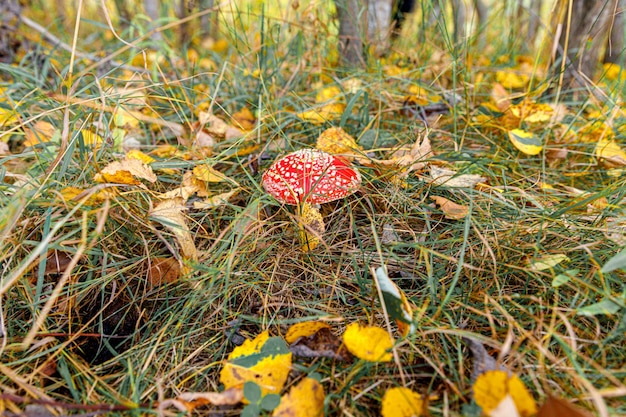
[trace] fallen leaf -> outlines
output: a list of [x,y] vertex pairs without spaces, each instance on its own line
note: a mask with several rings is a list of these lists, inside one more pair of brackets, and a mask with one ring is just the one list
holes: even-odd
[[454,220],[459,220],[465,218],[469,213],[469,207],[455,203],[448,199],[444,197],[438,196],[431,196],[430,198],[434,200],[444,214],[446,218]]
[[418,137],[411,147],[404,147],[394,152],[388,162],[392,164],[402,166],[406,168],[405,172],[408,173],[415,170],[422,170],[426,165],[425,159],[433,156],[430,140],[428,136],[424,134],[423,138]]
[[292,344],[302,337],[307,337],[315,335],[320,329],[330,329],[330,325],[324,322],[316,321],[308,321],[306,322],[296,323],[289,328],[285,336],[286,343]]
[[587,412],[587,411],[575,406],[568,401],[564,399],[557,398],[549,395],[548,397],[537,413],[537,417],[591,417],[591,413]]
[[204,164],[195,166],[192,171],[194,175],[198,180],[209,183],[216,183],[226,181],[230,181],[228,177],[220,172],[209,166],[209,165]]
[[89,146],[95,146],[103,144],[104,142],[103,138],[99,135],[89,130],[84,129],[80,131],[80,132],[82,136],[83,142],[84,145]]
[[186,208],[183,203],[182,198],[171,198],[163,201],[157,204],[150,213],[150,217],[157,221],[172,232],[180,244],[182,254],[184,259],[196,261],[198,259],[196,247],[185,217],[183,213]]
[[570,260],[566,255],[562,254],[554,254],[550,255],[545,255],[538,259],[534,260],[530,262],[530,268],[534,271],[541,271],[545,270],[550,269],[561,263],[565,261],[569,261]]
[[517,375],[509,375],[507,371],[499,370],[487,371],[478,376],[473,386],[474,398],[476,402],[486,414],[491,416],[492,412],[497,409],[501,402],[509,395],[512,399],[519,416],[526,417],[533,415],[537,412],[537,407],[533,398]]
[[220,373],[220,381],[228,389],[234,387],[243,387],[245,382],[251,381],[260,386],[264,396],[268,393],[280,393],[286,381],[291,368],[292,355],[283,339],[278,337],[269,337],[269,333],[265,331],[252,340],[245,341],[242,345],[235,348],[228,357]]
[[39,120],[30,127],[24,129],[25,140],[23,144],[26,147],[32,147],[36,145],[42,143],[50,142],[58,131],[58,129],[48,122],[41,120]]
[[202,210],[217,207],[221,205],[226,204],[230,198],[239,192],[239,189],[235,189],[228,192],[221,193],[216,195],[205,198],[203,201],[194,201],[193,203],[194,209]]
[[150,164],[156,160],[152,157],[148,155],[137,149],[130,149],[126,154],[126,158],[131,159],[136,159],[141,161],[145,164]]
[[528,83],[531,78],[527,75],[511,69],[507,70],[496,71],[496,78],[497,82],[503,86],[508,89],[520,89],[525,87]]
[[329,101],[334,100],[341,98],[341,89],[337,86],[332,85],[323,88],[318,91],[316,95],[316,103],[325,103]]
[[156,287],[165,284],[177,282],[181,275],[181,269],[179,261],[172,257],[163,258],[155,257],[145,261],[148,266],[147,278],[152,287]]
[[514,401],[511,395],[506,395],[494,409],[487,413],[489,417],[521,417],[518,411]]
[[472,373],[472,383],[474,383],[479,376],[488,371],[499,370],[506,371],[506,368],[496,362],[496,361],[487,351],[482,343],[470,337],[464,338],[464,339],[468,344],[472,353],[473,362]]
[[459,174],[456,171],[434,165],[430,167],[430,181],[432,185],[437,186],[443,185],[447,187],[458,188],[474,188],[478,183],[485,182],[486,178],[476,174]]
[[109,163],[105,168],[95,175],[94,180],[101,183],[115,183],[133,185],[139,185],[140,183],[137,178],[146,180],[152,183],[157,182],[157,177],[154,173],[151,167],[150,167],[140,160],[132,158],[127,158],[122,160]]
[[302,112],[296,114],[297,117],[305,121],[315,124],[322,124],[326,122],[330,122],[337,119],[341,117],[345,109],[345,104],[341,103],[330,103],[332,104],[327,104],[315,109],[309,110]]
[[322,132],[317,139],[316,148],[331,154],[347,154],[358,153],[361,149],[353,137],[340,127],[331,127]]
[[382,417],[417,417],[428,414],[424,412],[424,402],[419,394],[405,387],[395,387],[387,390],[383,396],[381,413]]
[[386,309],[387,314],[395,321],[398,328],[403,337],[415,333],[416,329],[413,319],[413,312],[410,304],[405,295],[388,276],[385,266],[375,269],[375,279],[382,293]]
[[596,157],[610,164],[614,167],[617,166],[626,166],[626,152],[613,140],[602,139],[598,141],[595,149],[595,153]]
[[513,129],[508,132],[509,139],[516,148],[525,154],[530,155],[535,155],[540,154],[543,148],[543,145],[540,138],[533,133],[520,129]]
[[316,380],[312,378],[304,378],[297,384],[292,387],[287,394],[282,397],[280,403],[273,413],[272,417],[318,417],[323,415],[325,395],[322,385]]
[[171,406],[176,407],[179,411],[191,413],[198,407],[210,404],[218,406],[231,405],[235,405],[241,403],[243,399],[243,392],[241,388],[231,388],[221,392],[198,392],[182,393],[175,399],[167,399],[159,403],[159,410],[163,410]]
[[361,359],[372,362],[388,362],[392,360],[392,354],[390,351],[393,345],[393,341],[387,331],[379,327],[371,326],[362,326],[358,323],[352,323],[346,329],[343,335],[343,340],[346,347],[350,353]]
[[256,117],[252,113],[247,107],[243,107],[239,111],[232,114],[232,118],[235,122],[241,129],[249,131],[254,129],[256,122]]

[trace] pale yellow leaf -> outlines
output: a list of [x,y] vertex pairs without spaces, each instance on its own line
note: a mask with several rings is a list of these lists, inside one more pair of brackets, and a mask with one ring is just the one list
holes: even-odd
[[553,254],[551,255],[547,255],[535,260],[530,261],[530,268],[535,271],[540,271],[550,269],[563,262],[570,261],[569,257],[563,254]]
[[223,193],[208,197],[200,202],[196,201],[195,200],[193,204],[195,209],[199,209],[200,210],[204,209],[213,208],[224,204],[228,202],[228,200],[238,192],[239,192],[239,189],[235,189],[228,192]]
[[323,417],[325,395],[323,387],[318,381],[312,378],[304,378],[296,385],[291,388],[287,394],[282,397],[280,403],[273,413],[273,417]]
[[596,157],[612,164],[616,166],[626,166],[626,153],[614,140],[601,139],[597,143],[595,151]]
[[94,177],[96,182],[106,182],[136,185],[140,183],[136,179],[142,179],[152,183],[157,182],[157,177],[151,168],[139,159],[127,158],[122,160],[111,162]]
[[430,181],[432,185],[437,186],[443,185],[447,187],[460,188],[474,188],[478,183],[485,182],[486,178],[476,174],[463,174],[459,175],[456,171],[434,165],[430,167]]
[[182,198],[171,198],[163,201],[157,204],[150,213],[150,216],[157,220],[172,232],[176,238],[180,246],[182,254],[184,259],[198,261],[197,250],[193,238],[187,223],[187,219],[183,213],[186,209]]

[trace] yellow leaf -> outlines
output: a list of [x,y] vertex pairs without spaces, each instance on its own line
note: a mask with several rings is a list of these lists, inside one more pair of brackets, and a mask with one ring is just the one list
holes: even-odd
[[139,150],[135,149],[132,149],[126,153],[126,158],[139,160],[146,164],[149,164],[155,161],[155,159]]
[[540,139],[534,134],[530,132],[525,131],[521,129],[514,129],[507,132],[510,140],[516,148],[525,154],[530,155],[535,155],[539,154],[543,150],[543,146]]
[[0,107],[0,126],[9,125],[16,123],[18,120],[17,114],[15,111],[2,107]]
[[83,129],[81,132],[83,140],[84,145],[89,146],[93,146],[102,144],[104,141],[101,136],[91,131]]
[[[60,194],[65,202],[73,201],[78,201],[89,194],[89,190],[85,190],[77,187],[68,186],[60,190]],[[109,198],[114,194],[110,188],[109,190],[104,190],[91,194],[91,195],[86,202],[86,204],[91,205],[98,205],[108,198]]]
[[528,123],[540,123],[549,121],[552,117],[554,110],[550,105],[542,103],[536,103],[531,100],[526,99],[519,103],[510,107],[509,109],[513,115]]
[[285,336],[285,340],[290,344],[294,343],[296,341],[301,337],[307,337],[311,336],[315,334],[321,329],[326,328],[330,329],[330,325],[326,323],[318,321],[306,321],[308,322],[297,323],[291,326],[288,330]]
[[50,123],[42,120],[38,120],[32,127],[24,129],[25,136],[25,140],[23,144],[26,147],[31,147],[41,143],[45,143],[50,141],[57,131],[57,129]]
[[445,217],[449,219],[455,220],[459,220],[465,218],[469,213],[469,207],[457,204],[448,199],[444,197],[438,196],[431,196],[431,199],[433,199],[443,212]]
[[506,88],[511,89],[520,89],[525,87],[528,83],[530,79],[528,75],[524,74],[517,73],[512,70],[505,70],[496,72],[496,81]]
[[178,241],[180,245],[183,258],[189,260],[197,261],[197,250],[194,241],[183,212],[186,208],[182,198],[171,198],[163,201],[157,204],[150,213],[151,217],[158,221],[171,231]]
[[343,335],[343,340],[346,347],[353,355],[361,359],[372,362],[388,362],[392,360],[392,353],[390,352],[393,342],[389,334],[384,329],[373,326],[362,326],[358,323],[352,323],[346,329]]
[[227,176],[207,165],[199,165],[194,167],[192,171],[196,179],[205,182],[210,183],[214,183],[221,182],[229,180]]
[[340,118],[343,113],[345,109],[345,105],[342,103],[333,103],[322,106],[318,109],[310,110],[295,114],[296,116],[305,121],[315,124],[321,124]]
[[252,340],[245,341],[242,345],[235,348],[228,357],[220,374],[220,381],[228,389],[234,387],[242,387],[245,382],[251,381],[260,386],[263,394],[271,393],[278,394],[282,389],[290,372],[292,355],[283,339],[276,337],[269,337],[269,333],[265,331]]
[[509,376],[506,371],[498,370],[491,370],[483,373],[477,377],[473,387],[475,401],[482,409],[488,415],[499,406],[502,401],[509,395],[510,395],[520,416],[525,417],[536,414],[537,410],[536,403],[520,379],[515,375]]
[[316,96],[316,103],[324,103],[341,97],[341,89],[337,86],[329,86],[319,90]]
[[424,404],[421,396],[417,393],[407,388],[401,387],[395,387],[387,390],[384,395],[382,402],[382,408],[381,413],[382,417],[417,417],[422,415]]
[[405,337],[409,334],[413,334],[416,330],[412,316],[413,314],[411,306],[405,295],[388,276],[387,272],[385,267],[378,267],[375,272],[375,278],[382,293],[386,311],[391,318],[395,321],[401,334]]
[[325,225],[321,214],[318,209],[312,205],[304,202],[301,206],[301,213],[299,227],[300,240],[302,244],[301,249],[305,253],[314,249],[319,245],[321,236],[322,236],[325,230]]
[[233,119],[239,127],[245,130],[250,130],[254,129],[256,122],[256,117],[252,113],[247,107],[243,107],[241,110],[231,115]]
[[137,159],[127,158],[123,160],[111,162],[94,177],[95,181],[103,183],[108,182],[133,185],[137,185],[140,183],[137,178],[146,180],[152,183],[157,182],[157,177],[149,166]]
[[614,140],[600,139],[597,144],[595,151],[596,157],[597,157],[617,166],[626,166],[626,152],[622,150],[618,144]]
[[605,63],[603,66],[604,73],[604,77],[608,80],[613,81],[617,80],[620,76],[622,73],[622,77],[626,77],[626,73],[625,72],[618,64],[612,63]]
[[340,127],[331,127],[320,134],[320,135],[317,139],[316,148],[331,154],[348,154],[358,152],[361,148],[356,142],[354,138],[346,132]]
[[325,394],[322,385],[316,380],[312,378],[305,378],[296,385],[291,388],[288,393],[282,397],[279,405],[274,411],[272,417],[319,417],[323,415]]
[[239,191],[239,189],[235,189],[228,192],[226,192],[212,196],[211,196],[200,202],[194,202],[194,209],[206,209],[216,207],[227,203],[229,199]]

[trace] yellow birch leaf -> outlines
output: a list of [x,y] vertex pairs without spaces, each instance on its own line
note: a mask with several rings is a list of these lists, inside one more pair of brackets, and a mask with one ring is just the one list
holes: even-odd
[[82,136],[84,145],[89,146],[93,146],[100,145],[105,142],[104,141],[101,136],[91,131],[84,129],[80,131]]
[[445,217],[449,219],[455,220],[459,220],[465,218],[469,213],[469,207],[457,204],[448,199],[444,197],[438,196],[431,196],[431,199],[433,199],[443,212]]
[[321,237],[325,231],[325,225],[321,214],[318,209],[312,205],[304,202],[301,207],[301,213],[299,227],[299,236],[302,244],[301,248],[304,253],[308,252],[314,249],[319,245]]
[[626,152],[622,150],[620,146],[613,140],[602,139],[598,141],[596,146],[595,153],[597,158],[605,160],[617,166],[622,166],[626,165]]
[[501,71],[496,71],[496,78],[497,82],[503,86],[508,89],[517,89],[524,88],[528,83],[530,79],[528,75],[524,74],[519,74],[512,70],[505,70]]
[[382,406],[381,413],[382,417],[420,417],[423,413],[424,402],[419,394],[407,388],[401,387],[395,387],[387,390],[384,395],[382,402]]
[[236,123],[241,128],[248,131],[253,130],[256,124],[256,117],[252,113],[247,107],[244,107],[240,110],[232,114],[232,118]]
[[186,218],[183,213],[186,208],[182,198],[171,198],[163,201],[157,204],[150,213],[150,216],[171,231],[179,243],[181,250],[184,259],[189,260],[198,261],[197,250],[192,235],[188,226]]
[[127,158],[122,160],[111,162],[94,177],[96,182],[111,182],[115,183],[135,185],[139,184],[138,179],[142,179],[153,183],[157,181],[157,177],[151,168],[140,160],[131,158]]
[[340,127],[331,127],[322,132],[317,139],[316,148],[331,154],[348,154],[358,152],[361,148],[356,142],[354,138],[346,132]]
[[346,329],[343,335],[343,340],[346,347],[353,355],[361,359],[372,362],[388,362],[392,360],[392,354],[390,351],[393,345],[393,341],[387,331],[381,328],[373,326],[362,326],[358,323],[352,323]]
[[473,387],[475,401],[482,409],[488,415],[499,406],[502,401],[509,395],[512,399],[518,412],[521,417],[527,417],[537,413],[537,405],[519,377],[515,375],[509,376],[508,371],[496,370],[491,370],[483,373],[477,377]]
[[270,393],[277,394],[281,391],[286,381],[291,368],[292,354],[283,339],[276,337],[269,337],[269,333],[265,331],[252,340],[245,341],[242,345],[235,348],[228,357],[220,373],[220,381],[228,389],[234,387],[241,387],[248,381],[254,382],[261,387],[263,395]]
[[199,165],[194,167],[192,171],[196,179],[209,183],[215,183],[229,180],[227,176],[207,165]]
[[603,66],[604,73],[604,77],[608,80],[613,81],[617,80],[619,78],[620,74],[623,74],[622,77],[626,77],[626,73],[624,69],[621,68],[619,64],[613,63],[605,63]]
[[543,147],[541,139],[534,134],[530,132],[525,131],[521,129],[513,129],[508,132],[509,139],[516,148],[525,154],[530,155],[537,155],[542,151]]
[[126,154],[126,158],[139,160],[146,164],[149,164],[155,161],[155,158],[152,157],[148,155],[137,149],[131,149],[133,150],[129,150]]
[[316,103],[324,103],[341,97],[341,89],[337,86],[329,86],[324,88],[323,88],[317,92],[316,97]]
[[8,109],[4,107],[0,107],[0,126],[9,125],[16,123],[18,120],[17,113],[13,110]]
[[320,417],[323,415],[325,394],[322,385],[316,380],[312,378],[305,378],[296,385],[291,388],[287,394],[282,397],[279,405],[274,411],[272,417]]
[[343,113],[345,109],[345,105],[342,103],[332,103],[323,106],[317,109],[314,109],[295,114],[296,116],[305,121],[315,124],[322,124],[340,118]]
[[318,321],[308,321],[306,322],[296,323],[289,328],[285,336],[285,340],[290,344],[294,343],[296,341],[301,337],[307,337],[311,336],[315,334],[320,330],[324,328],[330,329],[330,325],[326,323]]

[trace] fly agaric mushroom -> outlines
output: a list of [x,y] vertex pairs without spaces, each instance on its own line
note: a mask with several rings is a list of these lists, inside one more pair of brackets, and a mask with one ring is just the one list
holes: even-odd
[[293,205],[308,203],[313,205],[326,203],[349,196],[357,190],[361,182],[360,173],[347,162],[344,158],[332,155],[316,149],[303,149],[287,155],[274,163],[263,175],[262,184],[266,191],[282,203]]
[[[312,250],[319,242],[319,237],[324,231],[325,227],[320,212],[312,206],[337,200],[352,194],[357,190],[361,182],[360,173],[343,158],[315,149],[304,149],[289,154],[275,162],[263,175],[262,184],[266,191],[282,203],[299,206],[301,218],[300,235],[304,243],[302,247],[304,251]],[[308,230],[314,231],[312,235]]]

